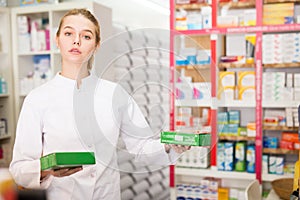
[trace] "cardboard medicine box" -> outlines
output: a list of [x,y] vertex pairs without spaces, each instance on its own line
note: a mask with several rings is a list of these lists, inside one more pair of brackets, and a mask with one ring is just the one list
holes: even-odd
[[55,152],[57,153],[52,153],[44,156],[40,158],[41,168],[42,172],[44,170],[56,169],[68,167],[78,167],[84,165],[91,165],[96,163],[94,153],[92,152]]
[[161,143],[174,144],[180,145],[195,146],[210,146],[211,142],[211,134],[207,133],[189,133],[177,132],[168,131],[164,132],[161,132]]

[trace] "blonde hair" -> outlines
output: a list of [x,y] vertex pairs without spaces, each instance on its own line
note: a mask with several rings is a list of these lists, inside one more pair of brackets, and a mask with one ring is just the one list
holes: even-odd
[[[96,45],[97,46],[99,45],[101,40],[100,33],[100,26],[98,21],[94,15],[89,11],[86,9],[73,9],[69,11],[68,11],[62,18],[59,25],[58,29],[56,33],[56,36],[59,37],[61,31],[61,27],[63,23],[65,18],[68,16],[77,15],[81,15],[88,19],[89,20],[93,23],[95,27]],[[88,65],[87,66],[89,70],[92,68],[93,63],[94,59],[94,55],[92,55],[88,61]]]

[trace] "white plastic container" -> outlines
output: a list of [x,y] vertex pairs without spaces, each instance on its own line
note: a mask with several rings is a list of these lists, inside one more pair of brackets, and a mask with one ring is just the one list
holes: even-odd
[[211,28],[212,26],[212,8],[209,6],[205,6],[201,8],[202,19],[203,27],[204,28]]

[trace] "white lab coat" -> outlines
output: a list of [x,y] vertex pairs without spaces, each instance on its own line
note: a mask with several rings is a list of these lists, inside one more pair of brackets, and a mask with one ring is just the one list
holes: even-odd
[[[18,122],[12,162],[9,169],[16,183],[26,188],[43,188],[47,190],[49,200],[67,199],[78,200],[87,199],[120,200],[120,175],[117,169],[116,146],[120,134],[128,151],[134,154],[136,159],[147,163],[163,165],[174,164],[179,155],[172,150],[168,155],[164,150],[164,146],[160,142],[149,137],[152,133],[136,103],[130,97],[119,85],[105,80],[99,79],[93,75],[83,79],[80,89],[76,89],[76,81],[69,79],[57,74],[52,80],[34,90],[25,98]],[[58,177],[50,176],[40,182],[40,156],[55,152],[71,152],[74,151],[94,151],[96,156],[96,165],[83,166],[83,170],[66,177]],[[92,107],[83,99],[93,91],[93,110],[97,126],[95,127],[87,122],[93,121],[84,108]],[[78,125],[78,120],[84,122],[85,126]],[[142,130],[142,136],[137,131]],[[91,89],[90,85],[97,86]],[[84,114],[75,114],[79,112]]]

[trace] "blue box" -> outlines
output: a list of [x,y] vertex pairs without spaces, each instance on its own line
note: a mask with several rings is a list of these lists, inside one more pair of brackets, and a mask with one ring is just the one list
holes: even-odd
[[224,171],[225,169],[225,148],[224,143],[220,143],[222,142],[218,143],[217,150],[217,169],[220,171]]
[[228,116],[230,125],[231,124],[240,124],[240,111],[236,110],[231,110],[233,111],[228,111]]
[[219,124],[217,125],[218,127],[218,134],[219,136],[223,136],[228,135],[228,124]]
[[234,169],[234,143],[232,142],[225,142],[224,146],[225,158],[225,171],[233,171]]
[[187,55],[187,60],[189,65],[193,65],[197,64],[196,55],[189,55],[188,57]]
[[239,124],[229,124],[227,125],[228,127],[228,135],[233,136],[238,136],[238,132]]
[[247,168],[247,172],[250,173],[255,173],[255,145],[248,145],[247,147],[246,154]]
[[218,124],[228,124],[228,113],[226,112],[218,112],[217,116],[218,120]]
[[263,139],[263,147],[266,148],[270,148],[274,149],[278,148],[278,138],[276,137],[264,136]]

